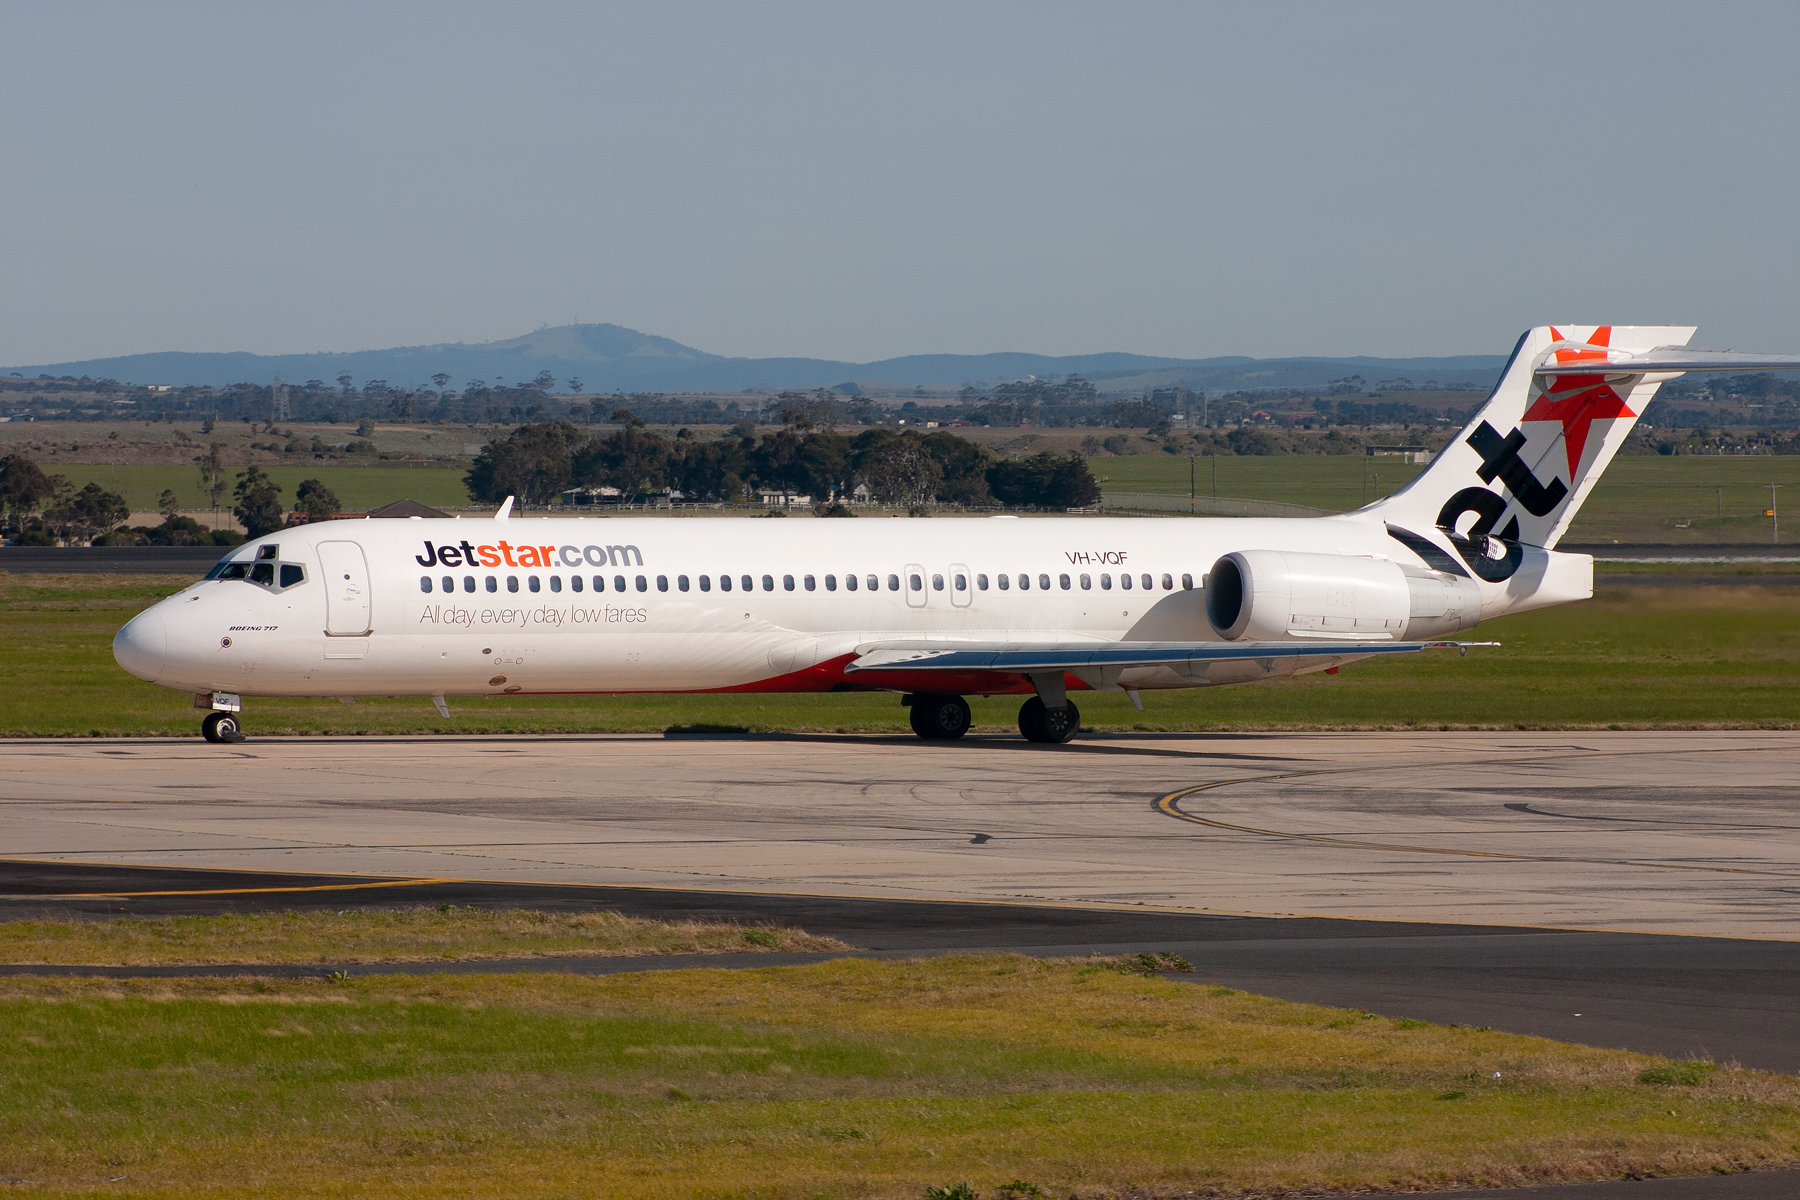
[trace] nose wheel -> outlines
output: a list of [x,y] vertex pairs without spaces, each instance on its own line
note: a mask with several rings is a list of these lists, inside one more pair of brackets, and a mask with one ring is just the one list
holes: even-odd
[[232,743],[240,743],[246,740],[241,728],[236,714],[223,711],[215,711],[210,713],[203,719],[201,729],[206,741],[217,744]]
[[1021,705],[1018,721],[1020,732],[1028,740],[1041,743],[1058,744],[1071,742],[1080,730],[1080,715],[1077,706],[1070,700],[1060,708],[1050,708],[1036,695]]

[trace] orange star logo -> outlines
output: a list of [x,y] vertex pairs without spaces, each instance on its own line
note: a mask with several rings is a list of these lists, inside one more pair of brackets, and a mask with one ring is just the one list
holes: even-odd
[[[1550,389],[1539,396],[1522,417],[1522,421],[1557,421],[1562,425],[1571,484],[1575,480],[1593,421],[1637,416],[1606,382],[1603,374],[1550,376]],[[1552,356],[1558,364],[1595,362],[1604,363],[1612,327],[1602,325],[1586,342],[1595,349],[1567,348],[1556,350]],[[1567,340],[1556,327],[1551,327],[1552,337],[1559,341]]]

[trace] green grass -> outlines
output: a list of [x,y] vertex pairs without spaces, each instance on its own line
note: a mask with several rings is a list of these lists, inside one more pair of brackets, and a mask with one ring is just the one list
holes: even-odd
[[[1800,727],[1800,586],[1678,588],[1604,587],[1593,601],[1484,623],[1475,634],[1504,644],[1461,657],[1445,652],[1347,666],[1338,677],[1318,675],[1239,687],[1143,693],[1145,712],[1139,715],[1120,694],[1076,693],[1086,726],[1104,730],[1176,731],[1284,728],[1387,728]],[[135,680],[115,665],[110,638],[132,614],[186,582],[173,577],[0,575],[0,623],[8,632],[8,652],[0,662],[0,736],[193,735],[199,722],[190,697]],[[701,734],[729,730],[905,733],[907,714],[890,694],[454,698],[446,720],[423,699],[375,700],[348,707],[333,700],[251,699],[244,715],[249,733],[659,732],[681,725]],[[972,699],[977,731],[1015,730],[1018,698]]]
[[[1616,457],[1577,516],[1567,539],[1572,542],[1769,543],[1772,521],[1761,514],[1769,507],[1769,483],[1785,485],[1777,493],[1778,505],[1795,504],[1782,543],[1800,545],[1800,456],[1634,456]],[[1375,497],[1374,485],[1364,477],[1380,472],[1380,495],[1387,495],[1426,468],[1406,465],[1398,459],[1360,456],[1219,457],[1218,496],[1299,504],[1336,511],[1355,509]],[[1189,494],[1189,468],[1186,456],[1144,455],[1093,459],[1089,464],[1107,493]],[[1202,497],[1214,494],[1208,458],[1197,459],[1197,492]]]
[[[355,909],[342,912],[229,914],[225,915],[91,920],[27,920],[0,922],[0,962],[15,964],[97,964],[146,965],[278,963],[325,964],[735,952],[810,952],[846,949],[843,943],[792,929],[695,921],[661,922],[607,913],[547,913],[523,910],[492,911],[444,905],[393,910]],[[408,890],[383,891],[375,884],[375,895],[388,894],[403,902]]]
[[1793,1161],[1800,1132],[1800,1085],[1790,1078],[1722,1067],[1683,1087],[1638,1080],[1664,1060],[1513,1035],[1392,1020],[1123,973],[1107,961],[1044,962],[993,954],[901,963],[842,960],[804,968],[581,976],[364,977],[330,982],[14,979],[1,982],[0,1174],[40,1195],[394,1196],[914,1198],[965,1179],[984,1196],[1009,1183],[1053,1195],[1409,1190],[1770,1166]]
[[[345,510],[362,511],[406,497],[432,506],[466,506],[472,504],[462,480],[467,466],[451,467],[422,464],[416,467],[386,465],[350,466],[303,463],[295,465],[273,465],[262,468],[282,489],[282,500],[291,505],[299,482],[316,477],[337,496]],[[119,466],[42,462],[45,472],[64,474],[77,488],[91,482],[122,496],[135,512],[153,511],[164,488],[176,491],[181,508],[200,509],[211,504],[200,482],[196,466],[139,465]],[[228,469],[228,481],[244,468],[235,466]],[[233,502],[228,491],[222,503],[228,509]]]

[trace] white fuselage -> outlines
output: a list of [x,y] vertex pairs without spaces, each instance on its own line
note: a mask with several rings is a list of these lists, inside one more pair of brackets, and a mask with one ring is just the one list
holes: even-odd
[[[201,693],[325,696],[732,690],[826,690],[846,683],[832,665],[866,644],[899,640],[1202,642],[1217,639],[1203,608],[1203,577],[1222,554],[1250,547],[1412,561],[1379,523],[1351,517],[1309,519],[974,518],[816,520],[593,518],[332,521],[283,531],[230,552],[231,573],[259,572],[270,586],[245,578],[209,578],[149,608],[121,631],[114,650],[127,670],[165,686]],[[1125,681],[1128,687],[1192,686],[1193,679],[1147,667]],[[282,567],[304,578],[282,588]]]

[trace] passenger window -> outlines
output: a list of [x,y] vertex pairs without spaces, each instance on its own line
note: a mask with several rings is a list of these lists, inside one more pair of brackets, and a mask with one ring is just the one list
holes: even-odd
[[497,592],[497,580],[495,576],[490,575],[485,578],[485,588],[487,592],[492,593]]
[[648,591],[648,582],[646,576],[640,575],[635,577],[636,590],[641,593]]
[[1100,584],[1102,590],[1111,590],[1112,586],[1112,579],[1109,573],[1102,573],[1099,578]]
[[711,580],[709,575],[702,575],[698,577],[699,587],[702,592],[710,592],[711,588]]
[[562,590],[562,581],[560,576],[554,575],[549,578],[550,590],[554,593],[560,593]]
[[754,585],[752,577],[748,575],[742,575],[739,580],[741,590],[748,592],[754,590]]
[[656,580],[658,592],[666,592],[669,590],[669,584],[668,577],[664,575],[659,575]]
[[432,579],[428,576],[421,576],[419,583],[420,589],[422,593],[430,593],[433,589]]
[[1181,585],[1183,590],[1193,590],[1193,578],[1191,574],[1185,573],[1181,577]]
[[845,585],[847,590],[853,592],[858,590],[859,582],[857,576],[850,574],[845,577]]
[[583,592],[583,581],[581,576],[571,576],[570,585],[572,591],[578,593]]
[[721,575],[719,582],[720,589],[724,592],[730,592],[733,588],[732,578],[728,575]]
[[900,583],[898,575],[894,574],[888,574],[887,581],[888,590],[892,591],[896,591],[900,590]]
[[1143,589],[1148,590],[1153,588],[1153,579],[1150,574],[1146,573],[1141,575],[1141,585]]
[[790,575],[783,575],[783,586],[784,590],[789,591],[795,590],[796,585],[794,576]]
[[827,574],[824,578],[825,582],[825,587],[828,592],[835,592],[837,589],[837,580],[835,575],[831,574]]
[[[1051,586],[1049,574],[1040,574],[1038,577],[1038,585],[1041,590],[1048,590]],[[1064,576],[1065,583],[1064,586],[1066,587],[1067,576]]]
[[677,585],[679,590],[684,593],[690,591],[690,581],[688,576],[684,575],[677,576]]
[[1084,573],[1079,576],[1080,587],[1084,590],[1091,590],[1092,584],[1090,575]]
[[933,574],[932,579],[933,590],[938,591],[944,590],[944,577],[940,574]]
[[1030,578],[1028,574],[1021,573],[1018,577],[1018,584],[1020,591],[1029,590],[1031,585]]
[[518,577],[514,576],[508,576],[506,581],[508,593],[516,593],[520,590]]
[[1069,590],[1071,587],[1071,577],[1067,574],[1060,574],[1059,579],[1060,587],[1064,590]]
[[613,590],[622,593],[627,590],[626,578],[622,575],[616,575],[613,582]]
[[[874,591],[879,591],[879,578],[875,575],[871,574],[866,577],[867,590]],[[897,588],[897,579],[893,586]]]
[[592,589],[597,593],[603,593],[605,590],[605,581],[603,576],[599,575],[592,576]]
[[1164,590],[1173,590],[1173,580],[1170,574],[1164,573],[1161,578],[1161,585]]
[[1123,590],[1131,590],[1133,586],[1132,576],[1127,573],[1120,575],[1120,585]]
[[476,591],[476,579],[472,576],[465,576],[463,580],[463,590],[468,593],[472,593]]
[[1010,576],[1006,574],[1001,574],[997,576],[997,580],[1000,590],[1009,590],[1010,586]]
[[908,579],[912,591],[919,591],[923,590],[923,582],[921,576],[917,574],[910,574]]
[[762,582],[763,590],[767,592],[774,590],[774,581],[772,576],[765,574],[762,578]]
[[[304,571],[302,567],[292,564],[283,564],[280,573],[281,585],[284,589],[300,584],[304,579]],[[447,585],[445,590],[451,590]]]
[[977,590],[988,590],[989,586],[989,580],[987,575],[978,573],[976,577]]
[[[250,578],[252,582],[267,586],[272,586],[274,582],[274,564],[270,562],[258,562],[252,567]],[[429,584],[428,577],[425,582]]]
[[803,580],[804,586],[807,591],[815,591],[817,588],[815,577],[809,574],[805,576]]
[[538,593],[541,589],[540,578],[534,575],[527,578],[529,591],[533,593]]
[[[454,577],[446,575],[441,580],[441,590],[446,593],[454,593],[455,589],[455,582]],[[282,574],[284,581],[287,579],[287,572],[284,567]]]

